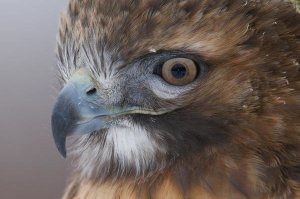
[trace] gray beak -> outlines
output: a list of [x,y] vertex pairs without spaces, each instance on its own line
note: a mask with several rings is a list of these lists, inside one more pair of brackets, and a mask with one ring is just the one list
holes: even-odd
[[115,103],[110,105],[106,105],[105,98],[101,93],[102,93],[92,76],[91,72],[86,68],[82,68],[77,71],[74,74],[63,88],[58,97],[53,109],[51,122],[53,135],[56,146],[63,157],[66,157],[66,147],[65,145],[67,136],[88,134],[103,129],[113,127],[125,127],[120,124],[118,122],[114,121],[118,116],[130,114],[138,114],[159,115],[167,112],[170,110],[158,110],[146,109],[134,104],[119,105]]
[[66,157],[66,149],[65,144],[67,136],[74,135],[78,134],[79,135],[91,133],[97,130],[101,129],[106,128],[108,124],[109,116],[114,114],[119,110],[110,111],[101,105],[101,99],[91,78],[90,72],[87,69],[83,68],[78,71],[72,77],[62,90],[59,95],[53,109],[51,125],[52,125],[52,130],[55,143],[58,149],[62,156]]

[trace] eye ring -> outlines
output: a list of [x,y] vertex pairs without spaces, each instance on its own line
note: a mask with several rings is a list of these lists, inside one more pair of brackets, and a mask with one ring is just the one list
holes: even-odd
[[193,60],[185,58],[174,58],[165,62],[162,66],[161,70],[163,79],[170,84],[177,86],[183,86],[188,84],[192,82],[196,79],[198,72],[198,67],[196,63]]

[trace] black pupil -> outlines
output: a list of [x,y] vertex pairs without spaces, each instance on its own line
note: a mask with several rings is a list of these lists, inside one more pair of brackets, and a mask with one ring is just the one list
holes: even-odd
[[178,63],[176,64],[171,68],[171,72],[173,76],[177,79],[181,79],[181,78],[185,77],[185,76],[187,72],[185,65]]

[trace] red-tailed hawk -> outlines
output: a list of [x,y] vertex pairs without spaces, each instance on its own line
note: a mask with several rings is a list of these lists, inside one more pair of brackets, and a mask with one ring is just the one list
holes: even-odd
[[73,158],[74,172],[65,194],[64,199],[209,199],[216,198],[285,199],[300,198],[300,16],[291,2],[279,0],[71,0],[68,12],[62,17],[57,50],[59,68],[65,85],[58,97],[53,111],[52,124],[54,138],[60,152],[65,156],[66,152],[65,142],[68,135],[75,135],[74,142],[68,148],[68,155]]

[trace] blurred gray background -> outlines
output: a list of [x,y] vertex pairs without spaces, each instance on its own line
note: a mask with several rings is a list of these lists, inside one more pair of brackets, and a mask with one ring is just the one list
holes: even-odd
[[67,172],[66,161],[60,156],[55,147],[52,138],[50,126],[51,109],[59,87],[55,76],[56,72],[56,64],[54,51],[59,17],[60,13],[66,9],[67,5],[67,0],[0,0],[0,120],[0,199],[57,199],[61,197],[66,181]]

